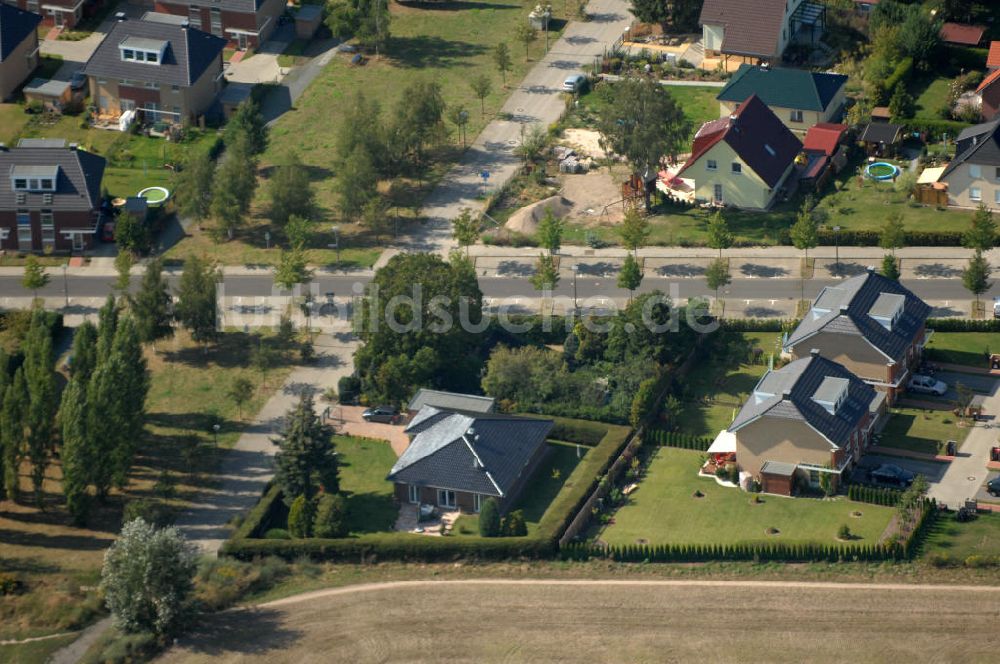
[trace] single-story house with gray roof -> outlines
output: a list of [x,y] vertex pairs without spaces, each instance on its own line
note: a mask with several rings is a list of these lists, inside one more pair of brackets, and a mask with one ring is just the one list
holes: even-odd
[[898,282],[887,278],[870,269],[865,273],[823,289],[797,327],[783,339],[783,354],[794,359],[807,356],[813,349],[818,349],[823,356],[841,364],[877,390],[885,392],[890,406],[904,389],[912,368],[918,364],[928,337],[925,323],[931,310],[927,304]]
[[410,444],[388,473],[387,479],[395,484],[395,497],[400,503],[429,504],[447,510],[479,512],[484,501],[492,497],[499,502],[502,512],[511,507],[547,451],[546,439],[554,424],[549,420],[490,413],[462,412],[423,406],[405,430],[412,438]]
[[807,356],[764,374],[727,430],[735,437],[736,463],[740,471],[758,480],[766,492],[791,495],[797,482],[808,482],[810,486],[819,487],[821,474],[829,474],[835,486],[843,472],[859,459],[870,444],[872,430],[878,418],[886,395],[877,392],[842,365],[824,358],[816,350]]

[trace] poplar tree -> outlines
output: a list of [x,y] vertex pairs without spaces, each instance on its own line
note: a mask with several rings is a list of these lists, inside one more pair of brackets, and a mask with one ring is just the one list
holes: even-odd
[[117,415],[116,420],[119,425],[112,454],[114,467],[113,478],[115,485],[122,489],[126,484],[138,441],[143,430],[146,397],[149,387],[149,378],[146,364],[133,317],[127,316],[120,321],[114,340],[110,362],[112,373],[115,377],[115,390],[117,397],[113,403],[104,406]]
[[56,388],[51,334],[44,322],[44,312],[38,309],[33,315],[31,327],[24,343],[25,358],[24,363],[24,374],[28,390],[27,435],[28,454],[32,467],[31,474],[36,503],[41,507],[43,483],[53,441],[53,428],[56,403]]
[[94,324],[89,321],[84,321],[75,331],[71,353],[72,360],[71,367],[72,376],[81,380],[84,386],[89,381],[96,367],[97,361],[97,346],[98,332]]
[[167,338],[173,335],[172,319],[170,308],[172,301],[167,284],[162,275],[162,262],[159,258],[150,261],[143,276],[139,291],[134,298],[133,309],[139,339],[144,343],[152,344],[154,348],[157,340]]
[[114,338],[119,316],[119,312],[116,300],[113,295],[109,295],[105,303],[98,312],[97,345],[96,361],[95,366],[107,359],[110,353],[112,343]]
[[93,458],[90,440],[87,436],[86,424],[87,418],[86,389],[83,378],[75,377],[69,382],[63,394],[58,416],[62,439],[61,455],[63,480],[62,488],[66,501],[67,508],[76,526],[86,525],[89,511],[89,497],[88,493],[89,471]]
[[4,489],[9,500],[16,500],[19,486],[19,465],[23,454],[25,419],[28,406],[27,388],[22,368],[18,368],[4,395],[4,400],[0,415],[0,438],[2,438],[4,462]]

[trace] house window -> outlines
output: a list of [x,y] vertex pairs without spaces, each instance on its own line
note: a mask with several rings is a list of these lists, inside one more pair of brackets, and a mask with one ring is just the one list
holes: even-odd
[[202,28],[201,9],[200,7],[192,6],[189,9],[189,15],[188,19],[190,27],[200,30]]
[[708,159],[706,165],[706,170],[711,171],[716,171],[717,169],[717,161],[712,159]]
[[18,247],[21,251],[29,251],[33,249],[33,244],[30,213],[26,210],[18,210],[16,214]]
[[408,487],[408,502],[412,504],[420,504],[420,490],[418,486],[410,484]]
[[144,82],[144,87],[148,89],[159,89],[158,83],[154,82]]
[[28,186],[28,182],[27,179],[21,178],[16,178],[14,181],[14,190],[27,190]]
[[995,172],[995,178],[996,180],[1000,180],[1000,167],[996,167]]
[[152,52],[146,52],[146,61],[152,63],[158,63],[158,53]]
[[222,29],[221,12],[219,8],[211,8],[210,13],[210,30],[213,35],[222,36]]
[[478,513],[481,511],[482,505],[484,501],[484,497],[480,494],[473,494],[473,506],[474,512]]
[[790,117],[791,121],[794,122],[799,123],[803,122],[803,112],[800,110],[791,110]]
[[27,11],[35,13],[39,13],[39,5],[38,0],[28,0],[26,7]]
[[135,60],[136,56],[135,51],[131,49],[122,49],[122,56],[124,60]]
[[995,193],[995,203],[1000,204],[1000,190],[996,190]]
[[96,82],[100,85],[106,85],[108,81],[107,80],[107,79],[98,78]]
[[970,191],[970,199],[973,201],[982,201],[982,193],[981,188],[977,187],[971,187],[969,191]]
[[982,175],[981,170],[981,166],[972,164],[974,165],[970,165],[969,170],[970,177],[980,179]]
[[723,199],[723,188],[721,184],[715,184],[713,190],[713,197],[715,203],[722,203]]
[[50,191],[54,190],[53,180],[48,178],[40,180],[40,189],[46,191]]
[[176,85],[172,85],[171,88],[173,92],[179,92],[180,90],[180,86],[175,84]]
[[737,162],[733,162],[731,165],[731,169],[733,174],[741,174],[742,172],[742,166],[741,164]]
[[438,505],[442,507],[455,508],[457,504],[455,492],[451,490],[439,489],[438,492]]
[[42,238],[42,249],[54,249],[55,245],[55,232],[53,215],[51,210],[42,210],[40,215]]

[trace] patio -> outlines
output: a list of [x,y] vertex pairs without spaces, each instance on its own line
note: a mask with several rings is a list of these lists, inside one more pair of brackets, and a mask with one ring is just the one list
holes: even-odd
[[[441,511],[439,508],[427,505],[419,505],[407,503],[400,506],[398,517],[394,527],[395,532],[405,532],[433,536],[440,536],[453,530],[455,522],[462,514],[459,510]],[[427,508],[432,507],[431,517],[420,520],[420,508]],[[444,533],[441,530],[444,525]]]

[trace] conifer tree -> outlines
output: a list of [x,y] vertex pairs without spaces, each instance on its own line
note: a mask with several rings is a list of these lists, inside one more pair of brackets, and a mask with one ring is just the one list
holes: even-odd
[[151,344],[155,347],[156,340],[170,337],[173,333],[172,320],[170,306],[172,301],[167,284],[162,275],[162,262],[158,259],[153,259],[147,266],[141,282],[140,288],[134,299],[133,310],[139,338],[142,342]]

